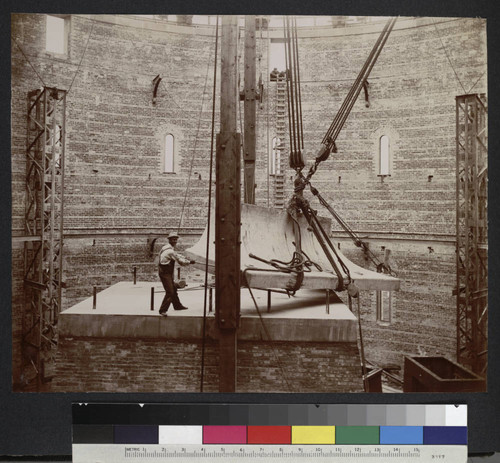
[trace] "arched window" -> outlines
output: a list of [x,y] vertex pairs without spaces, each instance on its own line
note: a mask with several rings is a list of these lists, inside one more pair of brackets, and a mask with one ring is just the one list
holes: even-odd
[[272,150],[270,154],[270,175],[280,175],[280,166],[281,150],[280,152],[281,139],[278,137],[273,137],[272,144]]
[[390,141],[388,135],[382,135],[379,140],[379,170],[378,175],[383,176],[390,176]]
[[171,173],[175,172],[174,163],[174,136],[171,134],[167,134],[165,137],[164,160],[163,173]]

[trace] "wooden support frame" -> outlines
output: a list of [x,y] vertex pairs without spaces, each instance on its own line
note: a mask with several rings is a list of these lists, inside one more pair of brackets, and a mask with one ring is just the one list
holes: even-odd
[[240,171],[241,167],[240,136],[236,131],[236,123],[238,96],[237,80],[238,16],[222,16],[221,66],[221,118],[220,132],[217,136],[216,165],[216,193],[215,256],[216,294],[215,296],[216,316],[219,333],[219,392],[236,392],[237,357],[237,333],[240,311],[240,231],[241,209],[241,190]]
[[252,15],[245,15],[245,44],[244,67],[244,168],[244,202],[250,204],[255,204],[255,172],[256,150],[256,101],[257,97],[256,84],[256,16]]

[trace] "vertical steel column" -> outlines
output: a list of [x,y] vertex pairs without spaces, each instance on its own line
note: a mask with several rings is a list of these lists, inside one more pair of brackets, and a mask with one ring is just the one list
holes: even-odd
[[456,222],[457,234],[456,251],[457,295],[457,360],[477,373],[484,375],[487,368],[487,309],[488,305],[487,256],[487,175],[488,171],[487,160],[487,110],[485,98],[477,94],[456,96]]
[[216,318],[219,329],[219,392],[236,392],[237,357],[237,333],[240,311],[240,237],[241,203],[241,181],[240,136],[236,130],[236,122],[238,95],[237,90],[237,58],[238,20],[237,16],[222,16],[221,66],[221,121],[220,132],[217,136],[216,165],[216,213],[215,236]]
[[63,214],[64,162],[66,91],[45,87],[28,93],[27,122],[27,144],[25,222],[24,271],[25,297],[25,311],[23,317],[23,381],[25,385],[35,381],[39,391],[43,381],[49,378],[48,371],[53,364],[56,341],[55,325],[61,308],[62,266]]

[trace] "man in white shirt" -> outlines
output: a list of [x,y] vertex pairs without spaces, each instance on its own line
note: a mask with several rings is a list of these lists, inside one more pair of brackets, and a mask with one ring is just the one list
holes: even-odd
[[168,235],[169,243],[163,246],[159,255],[159,276],[165,290],[165,296],[163,300],[159,311],[160,315],[166,316],[167,311],[171,303],[173,304],[174,310],[187,310],[188,308],[182,305],[178,296],[177,289],[174,283],[174,270],[175,262],[182,266],[184,266],[195,263],[194,261],[190,261],[180,254],[174,251],[179,237],[174,231]]

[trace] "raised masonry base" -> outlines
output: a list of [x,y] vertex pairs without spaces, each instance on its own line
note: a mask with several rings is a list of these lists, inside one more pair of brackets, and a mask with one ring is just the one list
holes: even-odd
[[[161,285],[144,282],[136,283],[121,282],[98,294],[95,310],[91,297],[60,314],[57,368],[52,390],[58,392],[200,392],[202,353],[203,314],[204,290],[200,289],[179,291],[181,300],[190,310],[176,312],[170,309],[167,317],[159,317],[158,310],[163,295]],[[321,291],[300,291],[293,297],[278,293],[271,293],[271,308],[268,312],[268,291],[253,290],[263,319],[259,315],[246,289],[242,289],[241,304],[241,323],[238,331],[237,372],[237,392],[362,392],[363,388],[356,330],[357,319],[335,296],[331,296],[327,314],[325,293]],[[214,315],[213,311],[208,314],[206,330],[204,377],[203,392],[218,392],[218,376],[219,360]],[[150,311],[150,293],[153,285],[155,292],[154,310]]]

